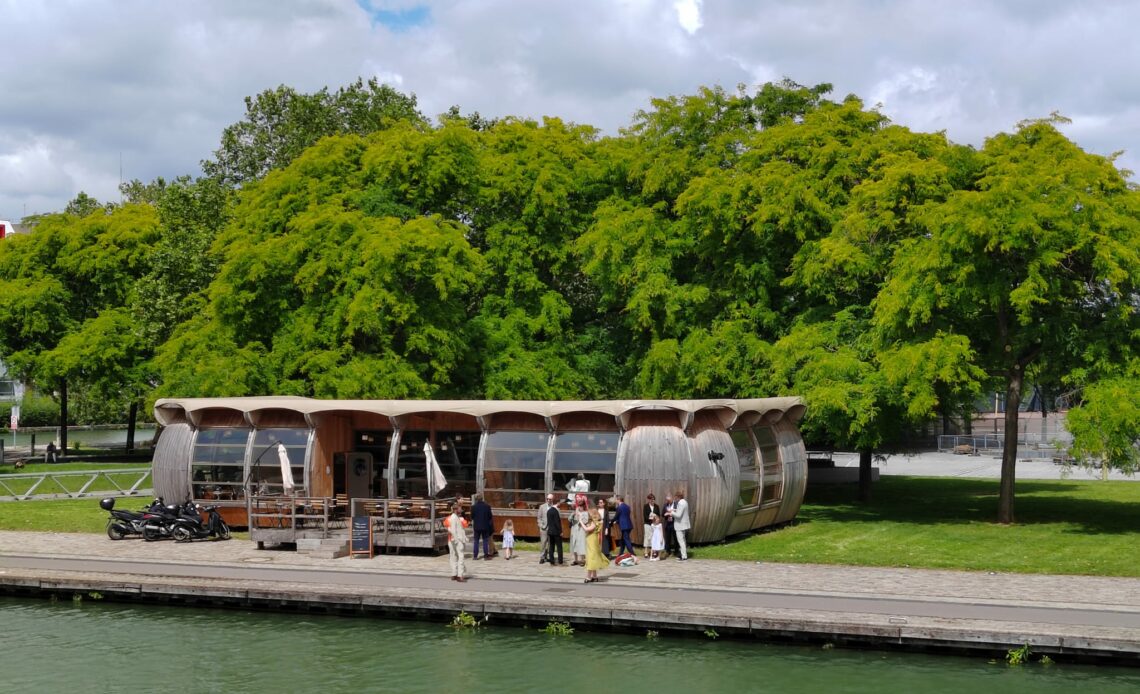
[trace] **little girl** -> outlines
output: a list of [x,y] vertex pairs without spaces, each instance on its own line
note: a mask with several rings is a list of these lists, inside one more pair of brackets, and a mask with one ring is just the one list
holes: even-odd
[[514,540],[514,536],[513,521],[510,519],[506,519],[502,527],[502,541],[501,546],[504,552],[506,560],[510,560],[513,556]]
[[664,530],[660,516],[652,513],[651,518],[652,528],[651,545],[652,552],[651,561],[658,561],[660,558],[660,554],[664,549]]

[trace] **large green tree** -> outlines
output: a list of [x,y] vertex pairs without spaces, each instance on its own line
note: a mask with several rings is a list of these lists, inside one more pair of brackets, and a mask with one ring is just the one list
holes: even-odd
[[876,301],[875,321],[886,337],[921,343],[950,334],[967,338],[980,365],[1003,386],[1007,398],[998,521],[1013,523],[1019,406],[1027,378],[1039,374],[1054,383],[1060,374],[1121,359],[1135,343],[1140,271],[1140,211],[1137,193],[1108,159],[1083,152],[1056,129],[1054,121],[1023,122],[1016,132],[991,137],[979,153],[976,180],[942,200],[927,203],[914,213],[925,234],[902,240],[892,260],[890,277]]
[[221,142],[212,159],[201,162],[205,174],[227,185],[240,185],[263,178],[269,171],[285,167],[324,136],[344,134],[366,135],[406,121],[426,126],[425,118],[418,112],[414,95],[406,95],[372,78],[365,82],[361,80],[332,92],[325,88],[311,94],[304,94],[284,85],[245,99],[246,114],[244,119],[227,127],[222,133]]
[[[107,211],[101,208],[77,214],[46,215],[39,219],[33,232],[0,244],[0,290],[6,298],[0,305],[0,348],[15,372],[49,392],[61,394],[61,423],[67,425],[67,390],[81,392],[82,401],[102,414],[136,410],[148,385],[141,365],[147,356],[140,327],[127,313],[137,280],[147,271],[152,244],[158,239],[159,220],[154,208],[148,205],[127,205]],[[66,445],[66,425],[61,440]]]

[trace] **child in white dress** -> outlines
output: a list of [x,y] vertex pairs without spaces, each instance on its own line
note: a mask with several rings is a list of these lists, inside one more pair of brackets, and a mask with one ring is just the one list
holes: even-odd
[[664,549],[664,530],[660,516],[656,514],[651,514],[652,533],[650,546],[652,551],[651,561],[658,561],[660,558],[660,554]]
[[502,541],[501,546],[504,552],[506,560],[510,560],[513,556],[514,540],[514,536],[513,521],[510,519],[506,519],[502,528]]

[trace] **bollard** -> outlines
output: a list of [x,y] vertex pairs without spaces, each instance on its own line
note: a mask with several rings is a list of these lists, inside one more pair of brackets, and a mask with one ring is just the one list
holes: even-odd
[[35,433],[31,433],[30,438],[30,457],[35,457],[36,439]]

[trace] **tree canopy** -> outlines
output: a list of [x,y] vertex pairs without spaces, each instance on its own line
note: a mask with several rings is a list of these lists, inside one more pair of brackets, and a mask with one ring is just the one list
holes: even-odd
[[808,405],[803,431],[815,442],[859,449],[868,473],[872,451],[897,445],[907,430],[934,418],[967,415],[978,394],[1000,387],[1008,403],[1000,520],[1012,521],[1016,417],[1022,391],[1033,384],[1085,393],[1073,420],[1077,453],[1134,470],[1140,422],[1120,400],[1135,394],[1140,337],[1140,194],[1109,159],[1083,152],[1060,132],[1058,118],[1026,122],[974,149],[896,125],[854,96],[830,100],[831,85],[803,86],[789,80],[731,92],[717,87],[654,100],[616,137],[552,117],[539,121],[462,115],[456,106],[432,124],[417,111],[415,97],[360,79],[347,87],[303,95],[284,85],[246,100],[246,118],[226,129],[203,177],[126,183],[123,204],[103,205],[81,193],[63,214],[39,217],[31,234],[0,243],[0,352],[17,373],[37,379],[69,379],[96,400],[186,395],[300,394],[334,398],[609,398],[803,395]]

